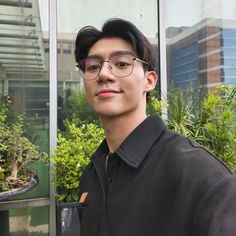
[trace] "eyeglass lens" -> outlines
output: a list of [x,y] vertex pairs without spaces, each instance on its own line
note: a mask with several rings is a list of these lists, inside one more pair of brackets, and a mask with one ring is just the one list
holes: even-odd
[[100,72],[103,65],[103,64],[107,62],[110,70],[114,76],[120,77],[124,77],[129,75],[132,73],[134,62],[134,56],[129,54],[122,54],[120,55],[115,55],[111,57],[109,61],[102,61],[98,58],[94,57],[84,59],[79,62],[79,66],[81,74],[83,78],[89,80],[96,79]]

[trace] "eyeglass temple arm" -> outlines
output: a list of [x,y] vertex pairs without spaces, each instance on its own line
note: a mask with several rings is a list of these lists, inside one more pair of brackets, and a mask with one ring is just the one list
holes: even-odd
[[138,58],[135,58],[133,59],[141,62],[147,65],[148,65],[148,63]]

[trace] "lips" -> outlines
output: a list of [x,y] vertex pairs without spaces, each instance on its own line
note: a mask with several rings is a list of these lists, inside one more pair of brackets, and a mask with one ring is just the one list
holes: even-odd
[[96,96],[103,96],[101,97],[106,96],[104,97],[115,96],[113,95],[118,94],[122,92],[120,90],[108,89],[103,89],[99,91],[96,93]]

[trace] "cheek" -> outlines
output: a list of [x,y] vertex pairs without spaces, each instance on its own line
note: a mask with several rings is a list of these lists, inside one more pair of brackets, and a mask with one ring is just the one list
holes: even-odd
[[133,83],[126,87],[127,96],[125,96],[126,104],[131,104],[129,105],[134,104],[132,105],[139,103],[143,100],[144,96],[144,87],[143,83],[142,83],[139,81],[134,81],[137,83],[133,84]]
[[[134,74],[132,78],[129,78],[132,80],[132,84],[130,84],[130,86],[129,90],[133,92],[134,93],[136,93],[137,95],[137,96],[139,95],[137,94],[142,95],[145,90],[145,83],[146,85],[145,77],[144,73],[142,77],[142,71],[138,72],[140,73]],[[141,73],[141,77],[140,75]]]

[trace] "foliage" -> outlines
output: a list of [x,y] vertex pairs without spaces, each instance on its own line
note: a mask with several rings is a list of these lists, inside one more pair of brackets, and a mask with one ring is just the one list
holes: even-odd
[[73,123],[67,121],[65,122],[66,128],[66,132],[60,132],[58,136],[58,146],[50,159],[52,166],[51,170],[54,176],[53,181],[58,190],[58,192],[56,196],[59,201],[78,201],[78,196],[77,192],[79,185],[79,180],[82,173],[84,169],[90,160],[93,153],[104,138],[103,129],[95,124],[91,123],[86,123],[80,122],[80,125],[78,127]]
[[21,174],[26,172],[26,165],[30,162],[34,160],[38,160],[43,153],[40,153],[37,149],[37,147],[25,136],[24,117],[22,114],[17,114],[13,119],[12,115],[10,123],[8,118],[10,114],[9,109],[10,100],[8,96],[1,95],[0,114],[0,191],[6,191],[19,184],[20,183],[25,184],[20,177]]
[[[177,88],[172,88],[168,91],[168,95],[166,103],[163,103],[166,107],[168,111],[168,117],[166,121],[168,128],[186,136],[190,136],[208,149],[225,162],[230,167],[236,172],[236,89],[229,86],[219,86],[214,91],[210,91],[209,94],[205,94],[205,91],[197,96],[192,90],[183,91]],[[161,109],[157,108],[157,113],[159,113]]]
[[[94,122],[98,123],[98,117],[96,113],[92,110],[88,104],[85,92],[84,90],[78,91],[80,92],[75,92],[71,89],[67,89],[65,92],[65,97],[64,101],[62,105],[62,109],[59,114],[63,114],[63,118],[66,117],[66,119],[74,123],[83,121],[87,123],[94,123]],[[63,130],[63,129],[64,128],[60,129]]]
[[155,113],[159,115],[163,114],[162,113],[162,110],[165,105],[164,102],[159,99],[159,96],[156,91],[152,92],[151,92],[149,97],[148,99],[146,112],[147,114],[151,114]]
[[236,88],[231,87],[227,86],[221,86],[216,88],[216,90],[209,93],[209,95],[204,98],[201,104],[201,111],[198,115],[197,120],[195,127],[195,131],[198,135],[197,134],[196,140],[211,151],[218,156],[228,165],[233,169],[236,170]]
[[168,92],[168,100],[167,104],[168,112],[168,116],[167,125],[170,129],[180,133],[186,136],[193,136],[193,124],[194,116],[193,112],[195,108],[194,99],[194,94],[192,90],[189,90],[182,92],[182,90],[172,87],[171,87]]

